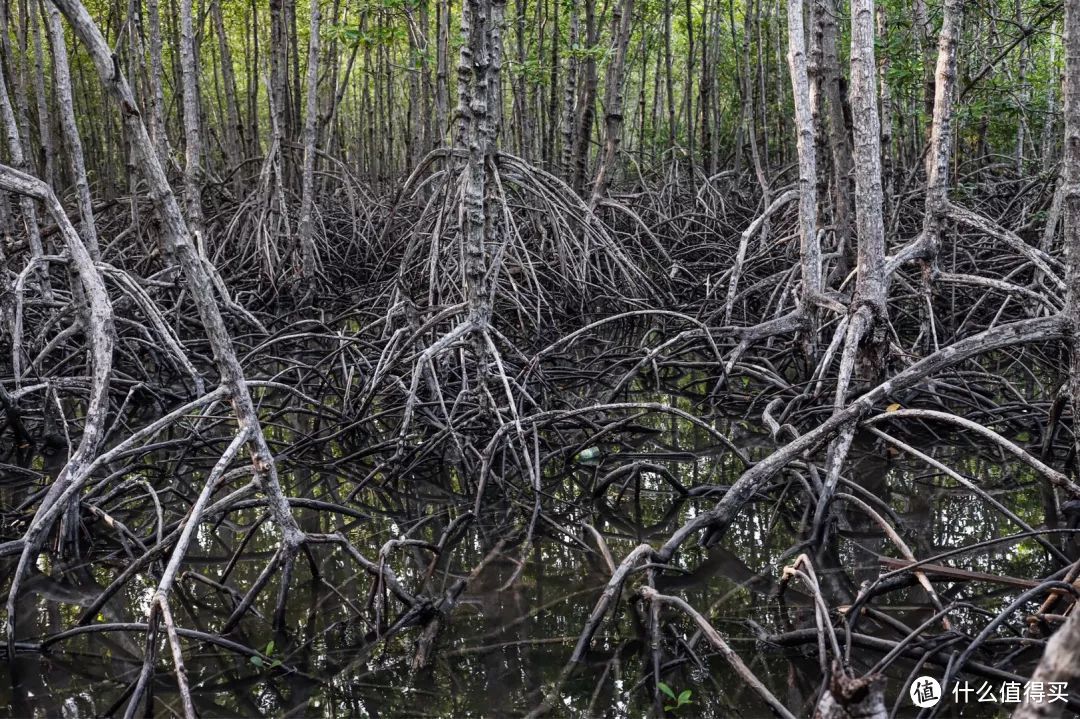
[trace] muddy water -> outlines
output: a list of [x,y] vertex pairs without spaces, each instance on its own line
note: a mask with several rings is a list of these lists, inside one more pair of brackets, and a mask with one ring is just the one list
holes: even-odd
[[[601,531],[617,562],[641,541],[658,546],[689,516],[713,505],[715,497],[679,498],[655,472],[615,482],[593,503],[579,500],[599,477],[624,462],[642,458],[665,469],[687,487],[731,485],[741,472],[740,463],[700,428],[672,417],[651,415],[611,442],[545,469],[549,476],[566,475],[530,548],[508,547],[469,584],[439,636],[430,666],[414,670],[416,628],[381,643],[371,610],[371,578],[328,546],[314,549],[317,578],[304,560],[288,593],[284,632],[272,630],[277,578],[255,603],[260,616],[247,618],[227,638],[273,658],[260,664],[240,652],[192,638],[185,639],[185,660],[198,710],[203,717],[247,716],[408,717],[519,716],[531,710],[554,685],[609,574],[579,529],[584,521]],[[719,548],[688,547],[677,557],[684,573],[666,572],[657,588],[682,597],[706,614],[766,685],[798,715],[809,715],[821,678],[815,645],[776,647],[766,637],[815,626],[809,595],[795,583],[780,596],[778,581],[806,511],[793,484],[779,503],[762,498],[744,512]],[[51,644],[46,653],[24,653],[8,664],[0,686],[0,716],[87,717],[116,713],[141,667],[145,633],[123,624],[142,621],[154,579],[143,574],[102,608],[92,623],[114,625],[111,631],[84,633]],[[919,558],[1015,532],[1016,527],[952,482],[860,435],[848,475],[863,491],[886,501],[899,521],[896,530]],[[254,506],[202,526],[173,600],[173,613],[181,627],[212,633],[223,625],[236,600],[213,584],[231,563],[229,585],[243,590],[255,581],[278,545],[275,534]],[[393,487],[367,489],[348,504],[363,517],[299,509],[306,530],[344,533],[366,557],[376,558],[386,541],[404,535],[436,543],[450,520],[472,507],[472,493],[457,478],[440,473]],[[638,717],[647,714],[652,702],[642,681],[651,663],[638,606],[624,601],[597,635],[585,662],[562,687],[554,716]],[[140,549],[110,541],[81,560],[40,560],[21,600],[17,637],[36,642],[72,627],[88,605]],[[823,593],[832,607],[848,604],[862,582],[879,575],[878,555],[899,556],[876,523],[841,503],[837,538],[814,558]],[[418,547],[395,547],[386,558],[407,588],[425,586],[436,597],[480,563],[500,539],[506,507],[495,503],[432,568],[432,554]],[[711,658],[700,643],[691,659],[664,666],[664,679],[677,692],[691,690],[691,703],[670,715],[712,717],[769,715],[720,658]],[[1025,469],[922,436],[919,447],[972,477],[1024,519],[1038,527],[1044,517],[1039,484]],[[966,569],[1024,578],[1043,576],[1053,569],[1040,545],[1025,540],[950,562]],[[947,600],[972,602],[952,615],[957,629],[977,634],[987,620],[978,610],[997,610],[1021,591],[985,582],[938,583]],[[285,462],[283,478],[293,494],[341,504],[350,486],[340,463]],[[916,627],[934,612],[924,591],[917,587],[896,591],[874,605],[892,620]],[[769,438],[738,420],[695,404],[694,409],[755,457],[770,451]],[[189,499],[201,488],[212,450],[170,463],[182,471],[153,481]],[[902,658],[888,666],[887,702],[902,716],[915,716],[905,691],[913,663]],[[161,661],[153,686],[156,717],[181,712],[170,666]],[[113,518],[133,526],[154,510],[145,492],[132,490],[129,504]],[[25,476],[7,478],[0,488],[5,513],[37,487]],[[694,637],[686,618],[666,613],[664,644],[672,649]],[[855,647],[853,669],[864,672],[882,657],[881,652]],[[686,404],[686,393],[652,393],[643,399]],[[862,629],[896,641],[901,635],[879,623]],[[993,716],[998,708],[968,705],[962,716]],[[1019,653],[1010,666],[1022,674],[1030,665],[1031,656]],[[14,564],[5,559],[0,576],[8,576]],[[165,455],[142,458],[148,469]],[[1020,615],[1001,635],[1020,629]],[[326,455],[339,458],[345,450],[335,446]],[[158,490],[168,512],[169,492]],[[89,531],[109,531],[99,520]]]

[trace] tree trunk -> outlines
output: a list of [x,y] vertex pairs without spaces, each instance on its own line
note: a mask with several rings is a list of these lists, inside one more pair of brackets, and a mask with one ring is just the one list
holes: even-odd
[[592,51],[598,43],[598,35],[595,0],[586,0],[584,4],[585,8],[585,58],[582,68],[582,76],[579,83],[580,89],[578,96],[572,186],[579,194],[583,194],[589,159],[593,123],[595,115],[595,105],[597,85],[597,71],[595,55]]
[[962,0],[945,0],[942,25],[940,33],[935,76],[935,87],[932,124],[930,134],[930,150],[927,160],[927,195],[924,231],[927,235],[929,263],[935,263],[945,216],[947,212],[949,179],[948,172],[951,159],[952,140],[953,100],[957,61],[957,48]]
[[53,60],[53,72],[63,137],[71,172],[74,180],[82,225],[82,237],[91,256],[95,261],[100,260],[100,254],[92,201],[85,165],[82,145],[74,111],[69,67],[62,20],[59,11],[51,4],[48,9],[49,17],[49,30],[54,53]]
[[[222,16],[221,0],[211,0],[211,14],[218,43],[226,109],[226,118],[224,132],[224,147],[226,159],[230,170],[235,169],[243,158],[244,138],[243,125],[240,116],[236,82],[231,51]],[[239,179],[239,172],[235,175]]]
[[816,229],[817,209],[816,189],[817,175],[814,141],[815,135],[807,65],[803,0],[788,0],[788,55],[794,103],[799,171],[799,227],[802,280],[802,307],[810,321],[808,336],[816,335],[814,304],[821,291],[821,252]]
[[446,141],[446,136],[449,130],[448,122],[449,112],[449,19],[450,7],[449,0],[439,0],[437,8],[437,42],[438,46],[437,55],[436,84],[436,136],[433,143],[433,147],[442,147]]
[[278,152],[281,156],[282,171],[288,175],[283,140],[292,137],[288,93],[288,68],[287,49],[288,37],[284,6],[288,0],[270,0],[269,6],[270,18],[270,63],[271,125]]
[[170,151],[168,142],[165,119],[165,105],[163,87],[163,48],[159,4],[159,0],[147,0],[147,12],[150,31],[150,44],[149,51],[150,59],[149,100],[150,104],[149,121],[150,133],[160,161],[164,163],[168,161]]
[[[27,173],[29,168],[14,110],[12,106],[2,63],[0,63],[0,111],[7,140],[9,154],[16,169]],[[48,275],[48,265],[41,260],[44,252],[38,224],[36,208],[33,200],[24,194],[19,200],[23,223],[24,223],[32,258],[40,264],[36,275],[45,298],[51,298]],[[19,383],[21,362],[20,353],[23,349],[16,345],[13,349],[14,375],[17,387]]]
[[[880,153],[880,126],[876,81],[874,0],[852,0],[851,59],[851,101],[853,122],[856,230],[858,239],[855,295],[850,305],[850,316],[838,379],[834,407],[844,406],[857,358],[861,361],[862,375],[872,381],[879,377],[883,369],[884,351],[887,346],[886,327],[887,321],[885,271],[885,252]],[[819,502],[819,512],[827,510],[827,502]],[[846,447],[837,453],[846,454]]]
[[36,0],[31,0],[31,16],[28,20],[31,28],[34,57],[34,81],[43,174],[43,178],[48,185],[55,187],[56,180],[55,161],[55,149],[53,144],[51,123],[48,107],[48,97],[45,86],[44,75],[44,56],[41,39],[40,21],[44,21],[44,17],[38,10],[43,10]]
[[854,210],[853,190],[852,186],[854,166],[848,116],[845,110],[846,100],[841,85],[842,79],[837,51],[836,6],[834,0],[814,0],[817,6],[816,16],[820,21],[823,70],[823,90],[827,104],[830,152],[833,162],[834,203],[833,220],[838,260],[832,272],[832,281],[840,281],[848,274],[851,263],[853,246],[852,229]]
[[[888,53],[883,52],[879,59],[879,71],[878,75],[881,119],[883,194],[885,201],[884,211],[887,218],[891,218],[894,199],[894,187],[892,147],[893,127],[893,104],[891,88],[888,81],[888,76],[890,69],[890,59]],[[887,11],[883,5],[876,7],[877,15],[877,31],[879,37],[888,37]]]
[[319,0],[310,0],[310,32],[307,75],[306,107],[303,134],[304,155],[302,177],[302,194],[298,233],[298,240],[301,263],[298,274],[305,282],[315,278],[317,259],[314,237],[314,224],[312,215],[314,206],[316,151],[318,108],[319,35],[320,17]]
[[591,203],[594,207],[606,194],[616,162],[618,147],[620,143],[623,118],[623,92],[626,56],[629,43],[633,9],[633,0],[622,0],[615,7],[612,16],[612,40],[614,56],[606,74],[604,106],[605,112],[605,141],[603,153],[595,179]]
[[203,174],[202,165],[202,144],[198,64],[192,0],[181,0],[181,18],[180,59],[182,80],[185,145],[184,189],[188,223],[199,244],[203,241],[204,225],[201,196]]
[[[1044,168],[1050,167],[1053,161],[1057,139],[1055,135],[1056,117],[1057,110],[1056,106],[1058,83],[1052,81],[1047,83],[1046,101],[1047,107],[1041,141],[1041,148],[1042,164]],[[1059,75],[1056,54],[1056,44],[1051,42],[1047,64],[1051,78],[1056,79]],[[1058,23],[1056,19],[1052,24],[1050,33],[1052,37],[1057,34]]]
[[578,57],[580,41],[580,32],[579,17],[576,3],[570,3],[568,9],[570,15],[569,22],[569,33],[568,50],[565,54],[566,62],[562,130],[563,141],[561,166],[566,179],[571,181],[575,151],[575,106],[577,85]]

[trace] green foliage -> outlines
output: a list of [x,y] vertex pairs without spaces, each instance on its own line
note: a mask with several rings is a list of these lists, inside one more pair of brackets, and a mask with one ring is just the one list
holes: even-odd
[[691,698],[692,694],[691,690],[687,689],[677,694],[669,685],[663,682],[658,682],[657,686],[660,691],[674,702],[674,704],[666,704],[664,707],[665,711],[675,711],[692,703]]
[[[282,660],[272,657],[275,647],[275,642],[270,639],[261,655],[257,654],[250,657],[249,662],[258,668],[270,670],[282,666]],[[268,663],[267,659],[271,660]]]

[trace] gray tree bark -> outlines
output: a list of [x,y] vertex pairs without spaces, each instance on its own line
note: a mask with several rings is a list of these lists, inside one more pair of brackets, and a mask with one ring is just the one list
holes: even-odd
[[318,89],[320,9],[318,0],[310,0],[310,32],[307,75],[306,107],[303,134],[304,154],[302,176],[302,192],[298,236],[301,263],[299,275],[303,280],[310,280],[315,277],[317,266],[317,256],[314,239],[314,224],[313,217],[315,185],[314,180],[316,160],[316,144],[318,132]]
[[82,226],[82,236],[93,260],[101,259],[92,202],[82,145],[73,104],[71,81],[64,35],[64,27],[58,10],[50,4],[48,11],[49,31],[54,51],[53,62],[53,72],[64,143],[75,185]]
[[181,14],[180,59],[182,82],[185,147],[184,190],[188,224],[199,242],[203,241],[204,222],[201,199],[201,192],[203,176],[202,163],[202,144],[198,64],[192,0],[181,0]]
[[821,277],[821,251],[817,233],[817,202],[816,193],[817,173],[814,141],[815,135],[807,63],[803,0],[788,0],[787,6],[788,24],[788,57],[794,102],[799,172],[799,227],[803,309],[811,320],[813,327],[814,303],[822,288]]
[[616,161],[618,148],[620,143],[623,120],[623,93],[626,57],[629,44],[633,10],[633,0],[622,0],[615,7],[612,16],[612,31],[613,59],[607,70],[604,103],[605,118],[604,135],[604,147],[594,183],[591,205],[595,206],[607,193]]

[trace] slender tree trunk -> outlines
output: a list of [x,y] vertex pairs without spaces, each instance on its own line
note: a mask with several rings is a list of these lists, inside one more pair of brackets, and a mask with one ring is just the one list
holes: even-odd
[[150,45],[149,49],[150,61],[149,94],[149,130],[159,158],[163,163],[167,162],[170,153],[165,120],[165,106],[163,86],[163,49],[159,0],[147,0],[147,14],[150,31]]
[[287,54],[288,36],[285,13],[285,5],[288,0],[270,0],[269,6],[270,20],[270,67],[271,123],[276,151],[279,155],[283,173],[287,178],[289,164],[286,160],[284,141],[292,136],[288,90],[288,58]]
[[185,147],[184,190],[188,224],[199,242],[204,241],[204,224],[201,197],[203,174],[202,163],[203,159],[198,64],[192,0],[181,0],[181,18],[180,59],[182,80]]
[[963,0],[945,0],[943,18],[939,39],[935,76],[935,89],[929,153],[926,167],[927,179],[927,198],[924,230],[927,234],[929,263],[935,263],[944,220],[947,213],[949,178],[948,174],[952,153],[953,98],[957,69],[957,48]]
[[580,194],[584,194],[584,188],[589,160],[593,124],[595,116],[595,107],[597,84],[597,63],[593,51],[598,43],[598,35],[595,0],[585,0],[585,48],[586,54],[579,83],[580,89],[578,96],[572,184],[573,188]]
[[224,132],[224,147],[226,159],[230,170],[238,166],[243,157],[245,143],[243,125],[241,120],[237,95],[237,88],[230,45],[226,34],[221,5],[221,0],[211,0],[211,7],[210,11],[218,44],[226,110],[226,118]]
[[923,111],[928,119],[932,117],[935,88],[933,54],[934,42],[933,34],[926,0],[913,0],[913,7],[915,27],[921,45],[923,65]]
[[695,120],[693,110],[693,85],[695,49],[692,0],[685,0],[684,6],[687,38],[687,51],[685,69],[684,108],[684,118],[686,125],[687,148],[690,173],[692,183],[696,182],[694,169],[696,164],[695,151]]
[[[880,127],[876,81],[874,0],[852,0],[851,61],[851,101],[853,121],[856,231],[858,240],[855,296],[850,304],[851,312],[837,386],[835,406],[840,407],[845,403],[856,359],[860,359],[864,375],[871,380],[876,379],[883,370],[884,351],[887,346],[886,326],[887,322],[884,225],[882,210]],[[846,446],[839,453],[846,454]]]
[[[893,155],[892,141],[893,135],[893,104],[891,88],[888,81],[890,69],[889,53],[882,52],[878,60],[878,74],[880,101],[883,191],[885,202],[884,211],[887,218],[892,216],[892,204],[894,200]],[[888,37],[887,13],[883,4],[876,7],[878,37]]]
[[[29,174],[29,165],[18,125],[9,94],[3,66],[0,62],[0,109],[10,157],[14,166],[21,171]],[[48,276],[48,266],[42,259],[44,253],[34,201],[30,197],[21,196],[19,202],[32,259],[39,264],[37,275],[43,294],[46,298],[51,299],[51,292]],[[17,387],[19,385],[21,361],[20,353],[23,349],[15,345],[13,349],[14,375]]]
[[502,76],[503,48],[502,35],[505,25],[506,0],[490,0],[490,12],[488,45],[489,63],[487,70],[488,106],[489,121],[486,151],[492,160],[497,146],[497,140],[502,136],[504,104],[503,99]]
[[301,81],[297,20],[296,11],[296,0],[286,0],[283,7],[284,11],[284,30],[286,41],[286,47],[285,51],[288,66],[291,71],[291,76],[286,84],[286,90],[288,102],[286,115],[289,119],[287,137],[290,141],[294,140],[300,127]]
[[562,157],[561,164],[565,178],[569,181],[572,177],[575,148],[575,106],[578,77],[578,53],[580,49],[580,32],[579,17],[576,3],[570,3],[568,9],[570,15],[569,22],[569,40],[568,51],[565,55],[566,63],[562,131],[563,138]]
[[668,123],[668,148],[674,148],[676,144],[677,123],[675,101],[672,44],[672,19],[673,13],[672,0],[664,0],[664,59],[665,97]]
[[449,113],[449,41],[450,7],[449,0],[439,0],[437,8],[437,42],[438,46],[437,57],[436,84],[436,135],[434,147],[442,147],[445,143],[449,129],[448,121]]
[[788,55],[794,103],[799,169],[799,226],[802,281],[802,307],[809,321],[808,337],[816,336],[814,304],[821,293],[821,253],[816,226],[817,206],[816,191],[817,173],[814,140],[815,135],[805,46],[804,11],[803,0],[788,0]]
[[533,144],[535,131],[532,125],[533,116],[528,110],[526,75],[526,65],[527,61],[525,37],[527,18],[525,0],[515,0],[515,29],[517,70],[513,77],[513,103],[517,140],[517,151],[527,162],[533,159]]
[[[432,100],[433,92],[432,88],[429,53],[431,48],[430,33],[430,16],[428,0],[421,0],[419,7],[419,42],[421,47],[420,64],[421,101],[420,105],[421,123],[420,137],[421,143],[421,156],[429,151],[433,144],[432,110]],[[327,58],[332,67],[336,68],[338,64],[336,52]]]
[[407,167],[411,168],[416,166],[426,149],[422,147],[421,96],[420,79],[420,59],[421,53],[416,25],[416,20],[413,7],[407,3],[404,9],[408,22],[408,66],[407,81],[408,87],[407,108],[406,157]]
[[314,225],[313,216],[315,184],[314,179],[316,160],[316,144],[318,132],[318,90],[320,9],[318,0],[310,0],[310,31],[307,76],[306,107],[303,134],[304,155],[302,177],[302,194],[298,233],[298,239],[301,263],[299,275],[304,281],[311,281],[315,276],[317,265],[317,257],[314,239]]
[[55,187],[56,178],[55,163],[55,149],[53,144],[51,120],[48,108],[48,96],[46,90],[44,76],[44,54],[42,46],[40,23],[44,18],[39,11],[41,7],[36,0],[31,0],[29,11],[32,16],[28,19],[31,28],[34,57],[34,82],[43,174],[43,178],[48,185]]
[[553,4],[553,23],[551,41],[550,72],[549,80],[547,110],[547,122],[542,157],[549,171],[555,172],[556,163],[555,158],[555,135],[557,126],[560,55],[560,11],[561,2],[557,0]]
[[[1063,96],[1064,126],[1063,157],[1063,177],[1065,190],[1063,219],[1065,254],[1067,261],[1067,290],[1066,312],[1070,326],[1071,351],[1070,392],[1074,418],[1080,418],[1080,0],[1065,0],[1065,21],[1064,44],[1065,64]],[[1080,432],[1074,432],[1075,447],[1080,450]],[[1078,672],[1080,666],[1074,660],[1073,671]]]
[[594,184],[591,204],[595,206],[606,194],[616,162],[618,148],[620,143],[623,120],[623,92],[626,57],[629,43],[633,9],[633,0],[621,0],[615,7],[612,16],[612,29],[613,59],[607,70],[605,88],[604,108],[605,112],[605,137],[603,153]]
[[702,11],[702,29],[699,43],[701,48],[701,75],[699,85],[701,145],[702,161],[705,167],[706,176],[712,176],[715,172],[711,115],[711,89],[713,85],[713,73],[710,66],[709,57],[709,38],[708,29],[710,14],[709,2],[705,1]]
[[262,77],[260,61],[258,30],[259,25],[258,0],[251,0],[250,11],[251,52],[247,75],[248,119],[249,126],[248,137],[250,144],[249,151],[252,157],[258,157],[262,152],[260,135],[259,106],[259,90],[262,84]]
[[76,120],[73,103],[70,73],[68,64],[63,22],[59,11],[51,4],[48,9],[49,17],[49,31],[54,52],[53,59],[53,72],[64,144],[75,185],[82,226],[81,235],[91,257],[96,261],[101,259],[92,202],[85,164],[82,144]]
[[833,221],[838,261],[832,272],[832,281],[838,281],[848,274],[850,268],[853,248],[852,231],[854,204],[852,183],[854,167],[853,154],[847,114],[845,112],[846,101],[841,86],[842,79],[837,51],[837,39],[836,8],[834,0],[814,0],[817,5],[816,15],[820,23],[822,48],[823,76],[823,89],[828,110],[829,144],[833,162],[834,208]]
[[[1054,131],[1056,124],[1058,82],[1052,81],[1047,83],[1046,103],[1047,107],[1041,141],[1042,167],[1049,168],[1053,163],[1057,138]],[[1056,54],[1056,44],[1051,41],[1049,50],[1048,65],[1051,78],[1055,79],[1059,77]],[[1050,36],[1056,35],[1058,26],[1056,19],[1051,26]]]
[[[458,71],[459,119],[458,146],[467,151],[467,161],[464,169],[462,197],[466,295],[469,321],[477,330],[486,327],[491,312],[488,286],[486,247],[490,224],[486,211],[487,187],[487,167],[495,134],[492,127],[489,109],[492,92],[491,62],[498,54],[492,46],[492,0],[466,0],[462,7],[460,24],[462,39]],[[482,352],[482,344],[477,343],[477,351]]]
[[[1026,36],[1021,40],[1018,50],[1017,66],[1018,100],[1019,111],[1015,150],[1015,158],[1017,177],[1023,176],[1025,147],[1028,137],[1028,124],[1027,119],[1028,105],[1030,98],[1030,87],[1028,81],[1028,64],[1029,42]],[[1023,0],[1015,0],[1015,19],[1017,27],[1024,27],[1023,20]]]

